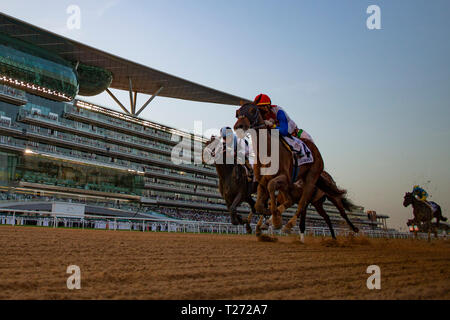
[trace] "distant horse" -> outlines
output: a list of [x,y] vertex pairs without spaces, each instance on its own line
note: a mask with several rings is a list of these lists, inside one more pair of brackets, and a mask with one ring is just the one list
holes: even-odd
[[411,192],[407,192],[404,197],[404,201],[403,203],[404,207],[411,205],[413,206],[413,210],[414,220],[407,222],[409,223],[413,222],[419,226],[422,222],[424,225],[424,230],[427,230],[428,236],[428,241],[432,240],[430,234],[431,233],[432,225],[431,221],[433,217],[433,212],[432,207],[423,201],[417,199]]
[[[231,217],[231,223],[234,225],[240,225],[245,224],[247,233],[253,233],[250,225],[253,214],[255,214],[255,202],[252,197],[252,193],[256,193],[257,185],[258,184],[248,181],[247,172],[243,165],[235,163],[235,161],[231,164],[226,163],[220,164],[215,161],[214,162],[219,179],[219,191],[226,203],[226,205]],[[237,208],[242,202],[246,202],[250,205],[251,211],[247,219],[243,220],[241,216],[237,214]],[[205,149],[207,149],[215,160],[216,158],[215,150],[211,150],[209,148],[217,138],[213,136],[206,144]],[[226,158],[227,149],[224,143],[222,148],[224,163]]]
[[[437,230],[439,230],[440,226],[440,221],[447,221],[447,218],[442,215],[442,211],[440,206],[436,203],[431,201],[428,201],[428,202],[431,206],[433,210],[433,217],[436,218],[436,226],[435,235],[437,235]],[[411,219],[407,221],[407,226],[411,226],[409,227],[416,225],[415,220],[413,219]],[[418,225],[419,228],[422,232],[423,228],[422,224],[418,224]]]
[[[346,214],[346,210],[351,212],[354,206],[350,200],[346,198],[346,191],[342,189],[342,194],[338,195],[338,196],[327,193],[316,187],[314,194],[311,200],[311,203],[315,208],[318,214],[322,216],[326,223],[330,231],[332,238],[336,239],[335,233],[329,216],[325,210],[324,211],[323,205],[326,200],[327,199],[333,203],[338,210],[341,216],[347,223],[353,232],[358,233],[359,229],[353,225]],[[299,201],[303,192],[303,183],[300,179],[289,190],[290,194],[292,198],[295,202]],[[324,171],[321,176],[329,181],[330,185],[331,184],[337,185],[330,174]],[[279,203],[284,203],[285,201],[283,194],[279,193],[277,199]],[[336,186],[337,190],[339,188]]]

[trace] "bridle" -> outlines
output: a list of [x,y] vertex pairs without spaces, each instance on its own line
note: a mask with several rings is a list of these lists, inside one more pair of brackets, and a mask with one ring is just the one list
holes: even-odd
[[[258,108],[256,108],[256,111],[253,116],[248,112],[250,104],[241,107],[237,112],[236,116],[238,119],[242,119],[246,118],[249,120],[251,129],[258,129],[265,128],[267,124],[263,123],[259,124],[258,122],[260,114],[260,112]],[[241,112],[242,111],[246,110],[243,113],[242,115]]]
[[404,199],[404,204],[409,205],[413,204],[414,200],[413,202],[414,196],[413,197],[412,193],[406,193]]

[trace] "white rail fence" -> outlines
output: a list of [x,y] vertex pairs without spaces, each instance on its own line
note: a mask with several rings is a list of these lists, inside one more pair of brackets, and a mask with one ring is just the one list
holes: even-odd
[[[245,227],[244,225],[235,226],[228,223],[199,221],[175,220],[170,219],[164,220],[153,218],[143,218],[121,217],[90,215],[86,215],[82,218],[65,213],[60,213],[36,211],[7,209],[0,209],[0,225],[22,226],[29,225],[56,228],[60,227],[69,228],[108,230],[118,231],[122,230],[146,232],[171,232],[194,233],[237,234],[247,234]],[[361,230],[358,235],[364,235],[373,238],[394,238],[403,239],[414,238],[413,234],[409,233],[378,230]],[[319,237],[329,237],[331,234],[328,228],[318,227],[306,227],[306,234]],[[336,235],[342,236],[346,236],[353,232],[347,229],[335,228]],[[270,228],[268,232],[269,234],[281,236],[285,234],[280,231],[274,231]],[[422,239],[427,239],[427,234],[423,233],[418,233],[418,237]],[[298,227],[294,227],[294,232],[299,233]],[[437,235],[441,238],[446,238],[446,235]],[[256,225],[252,224],[253,233]]]

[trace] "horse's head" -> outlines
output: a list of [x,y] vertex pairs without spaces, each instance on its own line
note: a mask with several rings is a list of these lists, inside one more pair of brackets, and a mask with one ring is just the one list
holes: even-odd
[[238,131],[239,129],[245,132],[249,129],[257,129],[265,127],[264,119],[263,119],[259,110],[257,106],[251,103],[246,103],[239,108],[236,113],[237,122],[235,123],[234,130]]
[[413,202],[413,196],[411,192],[407,192],[404,197],[404,199],[403,203],[404,207],[406,207],[412,204]]

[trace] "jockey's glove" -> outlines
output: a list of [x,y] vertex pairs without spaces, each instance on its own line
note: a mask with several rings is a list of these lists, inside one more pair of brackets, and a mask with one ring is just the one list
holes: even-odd
[[270,120],[266,120],[264,121],[266,125],[267,126],[272,128],[274,126],[274,122],[271,118]]

